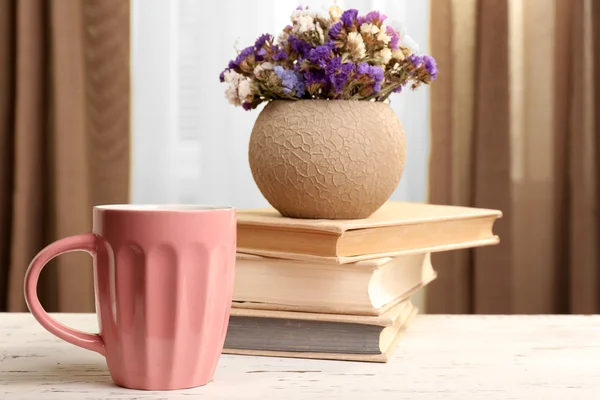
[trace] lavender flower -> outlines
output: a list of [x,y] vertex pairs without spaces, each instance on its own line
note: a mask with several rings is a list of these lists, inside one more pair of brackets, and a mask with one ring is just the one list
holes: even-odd
[[289,35],[288,41],[291,45],[293,51],[299,53],[302,58],[306,58],[308,54],[312,48],[310,44],[300,39],[293,35]]
[[374,81],[373,85],[373,89],[375,93],[378,93],[381,89],[381,85],[384,79],[384,73],[383,68],[376,66],[371,66],[370,68],[369,75],[373,80]]
[[435,80],[437,76],[438,72],[437,68],[437,64],[435,60],[432,56],[428,55],[424,55],[422,59],[426,69],[429,73],[431,77],[432,80]]
[[410,38],[393,26],[393,22],[384,25],[385,15],[377,11],[372,11],[361,17],[355,9],[343,11],[337,7],[327,15],[321,15],[300,5],[290,16],[292,23],[274,36],[268,33],[261,34],[250,47],[242,49],[219,75],[219,80],[227,84],[225,95],[229,102],[246,110],[255,109],[261,103],[274,100],[319,99],[353,99],[373,101],[385,101],[391,93],[399,93],[407,86],[413,89],[436,79],[438,71],[435,59],[427,55],[419,54],[415,47],[410,45]]
[[374,23],[380,25],[386,18],[387,20],[387,16],[377,11],[371,11],[365,16],[359,16],[357,20],[359,26],[360,26],[365,23]]
[[304,73],[304,78],[306,89],[312,97],[314,94],[320,98],[328,97],[325,95],[330,92],[331,85],[328,83],[326,75],[324,70],[312,70]]
[[345,11],[344,11],[341,16],[340,18],[343,23],[346,27],[349,27],[353,25],[356,20],[358,15],[358,11],[355,9],[349,9]]
[[338,38],[342,30],[343,26],[343,21],[342,23],[341,21],[334,24],[330,27],[329,32],[328,34],[330,38],[334,40]]
[[408,59],[415,67],[419,67],[423,62],[423,57],[420,56],[415,54],[413,54],[409,56]]
[[325,69],[325,74],[330,78],[332,75],[336,73],[336,71],[340,69],[342,64],[341,61],[341,57],[337,56],[330,59],[325,66],[324,71]]
[[326,45],[322,45],[310,50],[309,54],[307,59],[312,63],[317,65],[321,68],[325,68],[327,62],[331,56],[331,48]]
[[245,59],[254,54],[254,48],[255,47],[251,46],[244,49],[239,53],[234,62],[236,66],[239,66]]
[[368,74],[370,66],[369,64],[365,62],[362,62],[358,65],[356,73],[363,75],[364,74]]
[[274,57],[272,57],[274,61],[279,61],[284,60],[288,58],[288,55],[286,51],[285,50],[281,50],[272,56]]
[[360,75],[365,75],[369,77],[372,82],[372,88],[375,93],[379,92],[381,89],[381,85],[384,79],[384,72],[383,68],[376,66],[372,66],[365,62],[363,62],[358,65],[356,72]]
[[307,71],[304,75],[305,85],[309,86],[313,84],[327,84],[327,78],[324,70],[309,70],[311,71]]
[[329,81],[332,85],[335,95],[341,94],[349,79],[353,73],[355,68],[355,64],[351,62],[341,63],[341,57],[337,56],[337,57],[332,58],[325,68],[325,73]]
[[303,96],[305,92],[305,87],[304,83],[300,74],[294,71],[285,70],[282,66],[275,66],[274,71],[281,80],[283,87],[283,92],[286,94],[291,94],[295,89],[295,96],[299,98]]
[[386,32],[389,37],[390,35],[391,41],[390,39],[389,47],[393,50],[397,50],[399,46],[400,38],[398,33],[397,33],[395,29],[390,26],[386,26]]
[[328,41],[323,45],[328,47],[333,51],[336,47],[336,45],[334,41],[332,40],[330,40]]
[[255,41],[255,43],[254,47],[258,49],[261,49],[266,42],[268,41],[272,43],[273,42],[273,38],[271,34],[266,33],[262,35]]

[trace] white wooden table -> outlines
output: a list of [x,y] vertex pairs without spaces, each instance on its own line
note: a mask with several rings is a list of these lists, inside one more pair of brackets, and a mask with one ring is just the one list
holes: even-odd
[[[323,399],[436,399],[544,399],[600,399],[600,316],[418,316],[403,337],[393,360],[385,364],[232,356],[223,356],[213,382],[206,386],[190,390],[165,392],[134,391],[117,387],[110,380],[103,357],[60,341],[44,330],[27,314],[0,314],[0,400],[33,399],[76,399],[81,400],[104,399],[252,399],[268,400]],[[57,318],[71,326],[90,331],[97,330],[95,315],[60,314]]]

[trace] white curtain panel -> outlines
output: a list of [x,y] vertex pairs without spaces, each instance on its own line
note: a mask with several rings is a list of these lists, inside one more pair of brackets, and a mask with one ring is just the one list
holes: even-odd
[[[187,203],[229,205],[239,208],[268,206],[252,179],[247,157],[247,148],[252,126],[261,108],[247,112],[228,103],[224,96],[225,84],[219,82],[218,76],[230,59],[235,57],[235,48],[243,48],[253,43],[260,34],[267,32],[276,35],[289,21],[289,16],[299,4],[325,10],[334,4],[333,0],[292,1],[288,0],[225,0],[211,1],[189,0],[132,0],[132,54],[133,110],[132,199],[133,203]],[[392,106],[403,123],[407,137],[407,161],[403,177],[391,199],[415,201],[424,201],[426,193],[426,172],[428,152],[428,87],[422,87],[416,91],[407,90],[392,97]],[[342,9],[355,8],[362,14],[374,9],[383,12],[391,19],[401,23],[423,52],[427,52],[428,0],[337,0]]]

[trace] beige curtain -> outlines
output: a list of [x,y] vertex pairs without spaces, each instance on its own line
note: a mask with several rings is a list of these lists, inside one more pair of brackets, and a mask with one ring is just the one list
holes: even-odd
[[501,209],[505,213],[494,229],[501,238],[499,246],[435,255],[433,260],[439,272],[439,278],[427,291],[427,313],[600,313],[599,227],[600,153],[600,2],[593,0],[431,0],[431,51],[439,62],[440,76],[431,89],[431,139],[429,202]]
[[[24,275],[29,262],[39,250],[53,240],[70,235],[91,231],[91,206],[103,203],[127,202],[129,193],[129,30],[129,0],[0,0],[0,223],[0,311],[26,311],[22,290]],[[74,253],[59,257],[45,269],[39,291],[43,305],[50,311],[93,311],[94,305],[91,259],[87,254]]]

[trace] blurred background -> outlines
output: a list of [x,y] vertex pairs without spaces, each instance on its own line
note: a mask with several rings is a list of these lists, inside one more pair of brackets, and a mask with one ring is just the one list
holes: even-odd
[[[235,53],[263,33],[281,31],[297,4],[327,10],[334,0],[219,0],[0,0],[0,311],[27,311],[22,292],[25,268],[39,250],[55,239],[91,230],[91,206],[110,203],[190,203],[230,205],[240,208],[267,206],[251,176],[246,156],[250,133],[259,110],[247,112],[229,105],[217,77]],[[433,261],[439,276],[415,302],[425,313],[596,313],[600,308],[599,232],[600,154],[600,2],[593,0],[337,0],[342,9],[356,8],[362,13],[377,9],[402,25],[422,51],[437,58],[440,74],[432,86],[394,96],[391,104],[405,127],[408,151],[404,176],[391,199],[501,209],[505,216],[494,225],[501,245],[434,255]],[[42,274],[39,291],[47,311],[82,312],[94,310],[92,262],[87,254],[67,254],[55,260]]]

